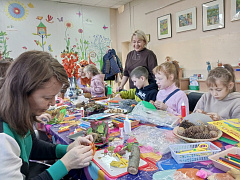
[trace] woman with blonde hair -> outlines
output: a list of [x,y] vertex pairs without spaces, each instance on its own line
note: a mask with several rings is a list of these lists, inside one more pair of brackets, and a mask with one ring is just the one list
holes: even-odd
[[130,89],[136,88],[135,87],[132,81],[129,77],[131,73],[132,70],[139,66],[141,66],[146,67],[149,73],[148,80],[150,84],[153,83],[155,83],[154,76],[152,72],[153,68],[157,66],[157,60],[156,56],[153,51],[150,50],[146,48],[146,46],[148,42],[146,36],[144,32],[140,30],[136,30],[133,34],[131,38],[132,45],[134,50],[128,53],[125,65],[124,74],[122,81],[120,85],[117,89],[117,91],[121,90],[126,83],[129,78],[129,81]]

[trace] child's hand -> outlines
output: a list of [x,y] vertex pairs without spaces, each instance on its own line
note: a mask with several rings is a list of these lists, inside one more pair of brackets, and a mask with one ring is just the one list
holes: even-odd
[[154,104],[156,108],[162,110],[166,110],[167,109],[167,105],[160,101],[155,101]]
[[148,102],[154,105],[154,101],[152,100],[151,100]]
[[86,91],[84,87],[83,87],[81,88],[80,88],[83,92],[84,94]]
[[204,111],[200,109],[196,109],[195,112],[196,113],[201,113],[205,114],[205,112]]
[[121,94],[119,93],[115,95],[115,98],[121,98]]
[[216,121],[220,120],[220,116],[216,113],[206,113],[206,115],[208,115],[213,119],[211,120]]

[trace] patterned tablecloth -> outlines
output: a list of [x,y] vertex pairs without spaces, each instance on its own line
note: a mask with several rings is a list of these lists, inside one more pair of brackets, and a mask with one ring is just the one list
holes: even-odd
[[[175,170],[182,168],[190,168],[205,169],[215,173],[222,173],[222,171],[214,167],[211,161],[196,162],[183,164],[178,164],[172,157],[170,152],[168,153],[163,155],[161,159],[161,160],[156,163],[148,162],[149,166],[140,170],[139,171],[137,175],[133,175],[129,174],[122,176],[116,179],[123,180],[138,180],[142,179],[146,180],[159,179],[166,180],[170,179],[173,174]],[[62,132],[63,133],[58,133],[59,125],[48,125],[46,126],[47,132],[48,132],[52,135],[53,141],[54,143],[67,144],[71,143],[73,141],[66,137],[70,134],[69,133],[74,131],[75,127],[70,127],[70,131]],[[91,162],[91,163],[88,167],[84,168],[84,172],[87,179],[91,179],[98,180],[103,179],[108,180],[110,179],[95,163]],[[219,141],[215,141],[214,144],[221,148],[222,150],[226,149],[224,148],[227,144]],[[113,133],[118,131],[117,127],[109,132]],[[173,171],[164,171],[165,174],[163,176],[163,170],[171,170]],[[169,175],[166,175],[166,172],[168,172]],[[65,125],[60,125],[63,126]],[[163,127],[158,127],[161,128]]]

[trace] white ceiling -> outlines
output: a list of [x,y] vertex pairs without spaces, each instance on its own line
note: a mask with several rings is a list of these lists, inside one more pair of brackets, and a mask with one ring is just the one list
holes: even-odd
[[112,8],[118,8],[134,0],[46,0],[48,1],[52,1],[66,3],[71,3],[84,5],[93,6],[101,7]]

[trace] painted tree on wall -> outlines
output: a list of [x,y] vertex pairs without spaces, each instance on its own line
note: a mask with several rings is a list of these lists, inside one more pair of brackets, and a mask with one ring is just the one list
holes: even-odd
[[102,69],[103,61],[103,57],[106,53],[109,48],[111,41],[109,38],[105,38],[104,36],[100,35],[95,35],[93,36],[94,38],[93,42],[91,42],[91,47],[94,51],[96,53],[97,61],[95,61],[95,63],[99,63],[100,65],[100,69]]

